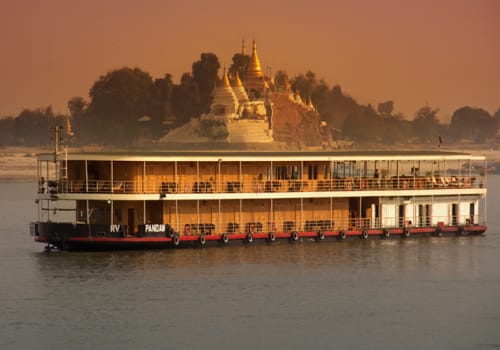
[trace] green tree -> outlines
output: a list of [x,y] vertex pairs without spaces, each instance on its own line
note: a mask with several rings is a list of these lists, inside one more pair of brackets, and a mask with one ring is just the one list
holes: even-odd
[[438,111],[439,113],[439,108],[433,108],[426,104],[415,112],[415,116],[413,122],[415,132],[415,136],[422,142],[437,142],[438,138],[442,132],[442,128],[437,117]]
[[13,145],[15,144],[14,127],[15,120],[14,117],[2,117],[4,118],[0,118],[0,146],[6,146]]
[[56,124],[63,125],[65,117],[61,115],[55,116],[51,106],[32,110],[26,109],[21,112],[15,119],[13,123],[13,131],[16,145],[25,146],[46,147],[54,142],[54,138],[52,131]]
[[380,114],[385,117],[389,117],[392,113],[394,108],[394,102],[391,100],[387,100],[389,101],[379,103],[377,109]]
[[[287,73],[283,70],[278,70],[275,74],[274,79],[274,83],[277,91],[285,91],[287,87],[285,85],[288,80],[288,78]],[[289,81],[288,84],[290,84]]]
[[86,123],[86,119],[88,104],[83,97],[75,96],[70,99],[67,104],[68,109],[70,114],[71,125],[75,134],[76,142],[83,141],[87,140],[87,134],[91,132],[89,129],[91,125],[90,123]]
[[197,110],[195,114],[199,115],[209,110],[211,99],[211,95],[216,85],[218,78],[217,74],[220,67],[220,64],[216,55],[212,53],[202,53],[199,61],[194,62],[192,65],[192,79],[197,84],[199,97],[198,105],[196,106]]
[[453,113],[449,129],[450,135],[458,141],[464,139],[472,140],[476,143],[482,143],[495,136],[497,129],[497,121],[484,109],[466,106],[458,109]]
[[497,123],[497,125],[500,129],[500,107],[494,114],[494,116],[493,116]]
[[357,109],[348,115],[343,124],[343,128],[344,134],[354,140],[362,142],[378,142],[383,140],[383,126],[381,118],[376,112],[370,104]]
[[152,77],[147,73],[137,68],[125,68],[112,71],[100,77],[90,89],[90,103],[88,109],[88,121],[92,124],[95,141],[104,140],[109,143],[114,144],[129,144],[136,135],[137,129],[137,120],[142,117],[149,114],[151,103],[151,94],[153,83]]
[[250,60],[250,56],[248,55],[244,55],[240,53],[235,53],[232,58],[232,62],[233,62],[229,69],[229,74],[233,76],[237,71],[240,77],[243,81],[246,77],[246,73]]
[[292,82],[292,89],[296,92],[300,94],[301,98],[305,101],[312,97],[313,91],[317,83],[315,72],[309,71],[304,74],[300,74],[293,78]]
[[170,74],[166,74],[163,78],[155,80],[152,86],[151,97],[151,102],[149,114],[151,118],[152,136],[157,137],[163,136],[166,130],[163,126],[163,122],[165,118],[171,115],[172,111],[171,102],[174,85],[172,81],[172,77]]
[[187,123],[191,117],[197,116],[199,112],[195,106],[199,105],[199,99],[198,86],[191,75],[188,73],[183,73],[180,84],[173,87],[171,104],[173,113],[177,118],[177,125],[181,125]]

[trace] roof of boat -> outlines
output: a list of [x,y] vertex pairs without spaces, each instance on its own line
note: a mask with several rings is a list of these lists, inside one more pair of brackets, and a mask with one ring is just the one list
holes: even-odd
[[[439,151],[432,151],[426,150],[422,151],[412,150],[392,150],[388,151],[127,151],[105,152],[60,152],[58,155],[59,159],[78,160],[91,160],[142,161],[194,161],[198,160],[209,161],[247,161],[298,160],[345,160],[436,160],[440,159],[485,160],[485,156],[478,156],[463,152]],[[54,152],[51,153],[42,153],[37,155],[39,160],[54,160]]]

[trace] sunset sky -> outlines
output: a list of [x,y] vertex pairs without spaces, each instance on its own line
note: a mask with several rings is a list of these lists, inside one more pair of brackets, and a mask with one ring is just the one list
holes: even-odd
[[358,102],[376,104],[390,99],[395,102],[395,111],[402,111],[410,120],[418,108],[426,104],[441,108],[440,117],[447,121],[455,109],[467,105],[481,107],[493,114],[500,106],[500,1],[494,0],[333,0],[285,1],[261,0],[243,1],[215,0],[211,1],[133,0],[110,1],[100,0],[6,0],[0,2],[0,116],[15,116],[24,108],[34,108],[52,105],[57,112],[67,112],[66,101],[74,96],[88,97],[88,90],[98,78],[110,70],[126,66],[137,67],[148,72],[156,79],[170,72],[177,84],[182,72],[188,72],[202,52],[214,52],[222,64],[230,65],[233,54],[241,50],[241,38],[245,37],[248,50],[255,36],[262,66],[286,70],[290,76],[310,69],[331,86],[338,84]]

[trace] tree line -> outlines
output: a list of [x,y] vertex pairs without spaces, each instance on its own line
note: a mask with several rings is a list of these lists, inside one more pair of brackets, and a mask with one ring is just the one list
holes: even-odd
[[[214,87],[217,81],[220,64],[216,55],[212,53],[202,53],[199,60],[193,62],[191,72],[183,73],[178,84],[174,84],[171,73],[155,80],[149,73],[137,68],[124,68],[113,70],[99,77],[90,88],[88,99],[77,95],[67,102],[68,114],[55,114],[51,107],[24,110],[15,117],[0,118],[0,146],[30,146],[43,147],[53,143],[50,128],[57,124],[64,125],[70,120],[75,135],[70,141],[73,146],[90,144],[114,146],[131,146],[139,135],[153,144],[169,130],[180,126],[208,111]],[[312,71],[294,76],[290,80],[292,90],[299,94],[304,101],[311,100],[334,139],[342,138],[358,142],[372,142],[390,144],[414,142],[419,143],[437,142],[438,138],[457,142],[465,140],[475,143],[485,143],[494,139],[500,124],[500,107],[493,116],[482,108],[463,106],[454,111],[449,125],[439,122],[439,108],[426,105],[419,108],[411,119],[401,113],[395,113],[393,100],[383,101],[376,106],[359,104],[354,98],[343,92],[339,85],[330,86]],[[229,73],[238,72],[243,79],[250,56],[235,53]],[[276,91],[282,91],[286,78],[285,71],[277,71],[274,77]]]

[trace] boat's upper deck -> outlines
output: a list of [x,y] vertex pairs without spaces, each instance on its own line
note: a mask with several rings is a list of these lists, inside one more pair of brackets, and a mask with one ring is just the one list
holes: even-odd
[[[59,193],[92,193],[155,194],[232,193],[364,191],[434,190],[484,188],[486,184],[485,172],[486,162],[485,157],[453,152],[414,151],[330,152],[191,152],[187,152],[109,153],[69,153],[59,154],[55,163],[54,153],[38,155],[38,166],[39,179],[42,184],[52,185],[52,190]],[[41,188],[42,192],[47,193],[51,190]]]
[[[232,161],[251,162],[265,161],[269,162],[298,160],[307,161],[362,161],[405,160],[464,160],[481,161],[485,160],[485,156],[475,156],[468,153],[443,151],[413,151],[404,150],[400,151],[284,151],[189,151],[125,152],[77,152],[59,153],[58,159],[97,161],[146,161],[151,162],[166,161],[170,162],[179,161],[228,162]],[[53,161],[55,153],[41,153],[37,155],[38,160]]]

